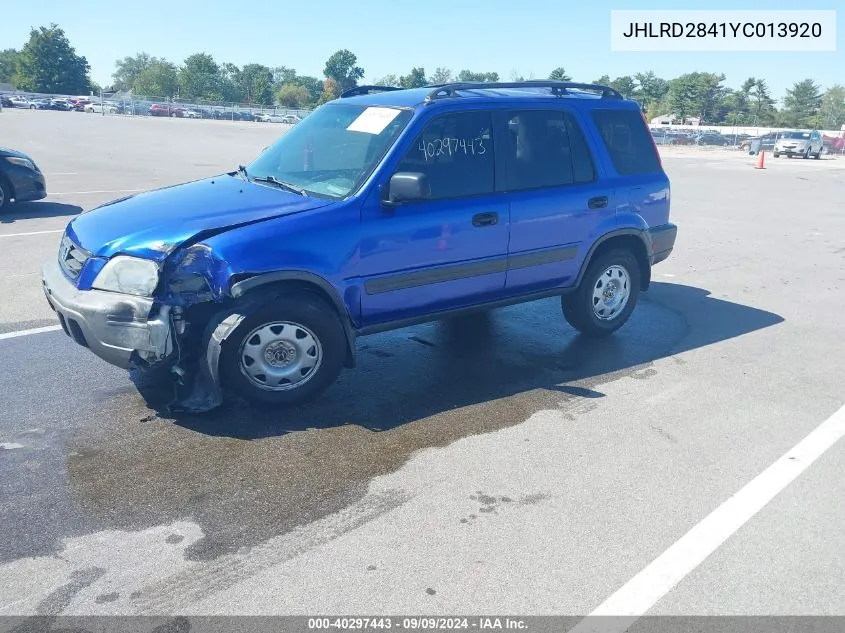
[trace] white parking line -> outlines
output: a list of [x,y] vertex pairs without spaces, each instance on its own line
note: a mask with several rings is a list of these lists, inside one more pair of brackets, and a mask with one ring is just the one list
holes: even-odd
[[[599,631],[603,633],[623,631],[652,607],[731,536],[753,517],[823,454],[845,435],[845,406],[843,406],[795,446],[711,513],[606,600],[569,632]],[[624,616],[609,622],[603,619],[596,623],[589,620],[593,616]]]
[[52,325],[54,326],[49,326],[5,333],[0,333],[0,340],[4,340],[37,334],[61,330],[61,325]]
[[107,194],[126,193],[147,191],[144,189],[124,189],[122,190],[97,190],[89,191],[67,192],[50,192],[48,196],[62,196],[77,195],[100,194]]
[[0,238],[9,237],[15,237],[46,234],[58,233],[62,233],[65,229],[60,229],[56,230],[50,230],[29,232],[6,234],[0,234]]

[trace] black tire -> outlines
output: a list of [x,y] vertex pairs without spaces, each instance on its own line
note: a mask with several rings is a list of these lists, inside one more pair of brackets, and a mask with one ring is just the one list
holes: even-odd
[[[347,344],[344,329],[335,310],[323,298],[311,293],[300,293],[279,298],[259,307],[245,318],[223,343],[219,364],[219,370],[223,386],[254,403],[277,405],[292,405],[312,400],[332,384],[340,373],[346,360]],[[282,321],[296,324],[309,331],[318,343],[322,358],[311,375],[306,374],[299,386],[277,391],[257,385],[254,380],[247,377],[241,365],[241,352],[248,339],[254,340],[253,332],[259,327]]]
[[773,152],[773,157],[777,159],[778,158],[780,157],[780,154],[776,152]]
[[[579,286],[574,292],[563,296],[561,302],[564,316],[570,325],[585,335],[591,337],[603,337],[613,333],[625,324],[636,306],[640,289],[641,275],[639,262],[630,251],[621,249],[607,252],[591,261]],[[619,313],[607,320],[600,319],[595,313],[593,293],[601,278],[612,267],[620,267],[628,274],[628,301]]]
[[816,160],[818,160],[821,158],[822,150],[820,150],[814,155],[814,159]]
[[0,212],[7,210],[11,205],[11,200],[13,193],[10,185],[4,176],[0,175]]

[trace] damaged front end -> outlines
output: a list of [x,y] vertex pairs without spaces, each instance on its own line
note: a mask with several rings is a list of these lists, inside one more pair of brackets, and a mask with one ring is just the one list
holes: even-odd
[[161,348],[159,353],[134,353],[130,368],[130,376],[141,392],[150,387],[173,386],[166,407],[169,412],[204,412],[219,406],[224,400],[218,377],[218,362],[222,343],[244,316],[237,311],[228,291],[229,268],[227,263],[217,258],[208,246],[200,242],[172,250],[164,262],[157,302],[160,314],[167,315],[169,344]]

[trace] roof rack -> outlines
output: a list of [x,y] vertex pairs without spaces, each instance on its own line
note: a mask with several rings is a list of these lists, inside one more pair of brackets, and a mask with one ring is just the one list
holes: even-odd
[[364,85],[354,87],[340,94],[338,98],[346,98],[361,95],[369,94],[375,92],[381,92],[401,90],[403,88],[392,86]]
[[547,80],[531,80],[519,82],[460,82],[440,85],[435,87],[426,98],[426,104],[438,99],[460,96],[457,91],[476,89],[508,89],[531,88],[550,88],[553,95],[560,96],[570,94],[569,89],[595,91],[601,92],[602,98],[611,99],[623,99],[622,95],[614,89],[603,85]]

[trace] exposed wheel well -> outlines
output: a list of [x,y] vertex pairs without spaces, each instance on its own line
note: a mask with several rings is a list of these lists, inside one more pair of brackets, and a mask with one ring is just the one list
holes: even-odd
[[590,257],[590,260],[584,264],[585,269],[589,262],[607,252],[619,249],[627,250],[634,254],[640,266],[641,290],[647,290],[650,284],[651,274],[651,268],[645,244],[642,239],[634,235],[618,235],[610,238],[602,242],[595,250]]

